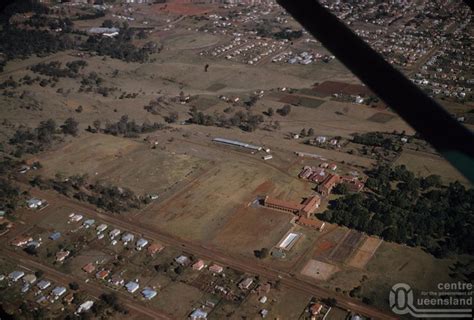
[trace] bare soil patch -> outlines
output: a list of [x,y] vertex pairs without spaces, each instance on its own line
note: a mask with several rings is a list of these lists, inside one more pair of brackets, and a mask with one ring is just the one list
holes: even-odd
[[317,280],[323,280],[321,281],[327,280],[340,269],[336,266],[331,264],[316,260],[313,259],[308,261],[304,268],[301,270],[301,274],[313,278]]

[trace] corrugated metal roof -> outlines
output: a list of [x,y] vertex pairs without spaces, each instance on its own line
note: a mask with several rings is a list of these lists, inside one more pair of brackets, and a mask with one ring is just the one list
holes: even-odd
[[213,141],[216,142],[234,145],[259,151],[262,150],[262,147],[234,140],[227,139],[223,138],[214,138]]

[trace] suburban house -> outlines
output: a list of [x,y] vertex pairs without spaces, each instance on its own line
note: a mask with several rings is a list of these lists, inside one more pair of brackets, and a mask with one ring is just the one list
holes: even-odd
[[57,287],[52,290],[52,294],[56,297],[59,297],[65,294],[67,290],[65,287],[57,286],[59,287]]
[[23,277],[23,282],[26,284],[30,284],[30,285],[34,283],[35,281],[36,283],[37,278],[34,273],[33,275],[32,273],[30,274],[28,274]]
[[82,220],[83,218],[83,216],[79,214],[77,214],[72,213],[69,217],[70,217],[70,221],[73,222],[78,222]]
[[136,292],[139,288],[139,284],[135,282],[131,281],[129,282],[125,285],[125,289],[126,288],[128,292],[132,293]]
[[149,243],[148,240],[144,239],[145,238],[140,238],[136,243],[136,249],[139,251],[146,247],[148,244]]
[[96,273],[96,278],[99,279],[104,280],[110,273],[110,271],[108,270],[102,270]]
[[61,236],[61,233],[57,231],[52,233],[51,233],[49,237],[49,239],[53,240],[54,241],[58,240]]
[[23,271],[14,271],[10,273],[8,277],[11,281],[15,282],[21,279],[25,274]]
[[51,282],[47,280],[40,280],[42,281],[38,282],[37,287],[41,290],[47,289],[51,284]]
[[86,264],[86,265],[82,267],[82,270],[88,273],[92,273],[95,269],[95,266],[91,263],[90,263]]
[[154,298],[157,294],[157,291],[156,291],[151,288],[147,287],[141,292],[143,296],[146,300],[150,300]]
[[120,235],[121,231],[119,229],[115,229],[111,231],[110,231],[109,235],[111,240],[112,239],[113,239],[119,235]]
[[204,261],[200,259],[201,260],[199,260],[195,263],[192,265],[192,269],[199,271],[203,269],[205,265]]
[[243,290],[248,290],[253,283],[254,281],[254,279],[250,277],[248,277],[239,283],[239,288]]
[[108,227],[106,224],[101,224],[96,228],[97,232],[99,232],[100,233],[106,230]]
[[127,243],[134,240],[134,235],[130,233],[125,233],[124,235],[123,233],[121,240],[125,243]]
[[211,271],[213,273],[219,274],[223,271],[223,267],[219,265],[215,264],[213,264],[213,265],[209,267],[209,271]]
[[33,238],[29,236],[19,236],[12,240],[11,244],[14,246],[20,247],[24,246],[28,243],[33,240]]
[[182,266],[186,266],[190,264],[191,262],[189,258],[186,256],[182,255],[176,258],[175,259],[176,262]]
[[164,249],[164,246],[158,243],[153,243],[147,248],[147,252],[149,255],[153,255],[160,252]]
[[83,222],[83,226],[86,228],[88,228],[95,224],[95,220],[93,219],[88,219]]
[[207,319],[207,317],[208,313],[205,311],[201,309],[196,309],[190,314],[189,319],[194,320],[198,320]]
[[30,198],[32,199],[27,200],[27,207],[31,209],[37,209],[45,205],[46,203],[46,201],[40,199],[34,198]]
[[56,261],[58,262],[62,262],[70,255],[70,251],[66,250],[62,250],[56,253]]
[[124,283],[124,279],[119,275],[113,275],[109,281],[112,285],[117,286],[122,286]]

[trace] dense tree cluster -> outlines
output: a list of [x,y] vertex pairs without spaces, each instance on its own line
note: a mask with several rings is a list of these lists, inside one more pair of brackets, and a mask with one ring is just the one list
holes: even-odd
[[274,38],[279,39],[286,39],[290,41],[301,38],[303,34],[303,31],[301,30],[297,30],[285,29],[287,30],[282,30],[273,34]]
[[61,31],[67,32],[71,32],[73,28],[73,23],[71,19],[67,17],[63,19],[64,18],[52,18],[45,15],[35,14],[23,24],[36,28],[44,28],[46,27],[52,30],[57,30],[61,29]]
[[10,88],[14,89],[18,87],[19,85],[19,83],[13,79],[14,78],[10,76],[10,77],[1,83],[0,84],[0,89],[5,89]]
[[47,189],[51,188],[60,193],[68,197],[74,198],[78,200],[90,203],[104,210],[116,213],[126,212],[132,209],[137,209],[150,201],[148,196],[139,196],[129,189],[115,186],[108,183],[99,182],[89,183],[87,175],[75,175],[65,178],[59,175],[54,178],[47,179],[37,176],[30,180],[30,184],[36,187]]
[[80,70],[87,66],[87,62],[83,60],[77,60],[66,63],[66,68],[61,68],[62,64],[58,61],[54,61],[47,63],[39,63],[35,65],[31,66],[30,70],[34,72],[34,73],[38,73],[42,75],[53,77],[63,77],[76,78]]
[[[34,54],[41,55],[47,55],[68,49],[79,48],[83,50],[96,52],[100,55],[104,55],[130,62],[147,62],[150,54],[160,51],[162,47],[152,41],[148,42],[140,48],[135,47],[131,42],[134,37],[134,31],[125,24],[121,28],[118,37],[110,38],[93,35],[89,37],[87,41],[83,41],[78,38],[74,39],[71,35],[73,28],[72,19],[47,16],[48,8],[34,1],[18,1],[18,5],[9,6],[0,17],[0,22],[4,25],[0,29],[0,50],[3,54],[0,58],[0,73],[8,61],[17,58],[24,59]],[[30,12],[32,9],[35,14],[24,23],[30,25],[28,29],[9,24],[10,17],[15,13]],[[82,13],[78,13],[75,19],[95,19],[105,15],[103,10],[89,9],[93,11]],[[46,27],[52,30],[61,32],[51,32],[45,29]],[[142,33],[139,38],[144,38]]]
[[135,138],[139,136],[139,134],[151,132],[164,129],[165,125],[157,122],[151,123],[146,121],[141,124],[137,124],[134,119],[130,120],[127,115],[123,115],[118,122],[113,123],[109,122],[105,123],[105,127],[101,129],[101,122],[98,120],[94,121],[93,126],[89,126],[87,130],[94,133],[101,132],[117,136],[122,136],[130,138]]
[[372,191],[364,194],[353,194],[347,195],[331,202],[328,210],[319,215],[321,219],[360,230],[369,234],[380,236],[386,240],[416,246],[420,246],[437,257],[445,257],[448,253],[469,254],[474,254],[474,238],[471,234],[473,229],[474,219],[474,189],[467,189],[458,182],[452,183],[447,186],[442,186],[440,177],[435,175],[424,178],[419,178],[402,166],[392,168],[382,166],[371,172],[366,185]]
[[146,43],[142,48],[138,48],[130,42],[134,36],[133,30],[125,27],[120,30],[120,34],[113,38],[97,36],[94,35],[89,37],[87,41],[83,44],[83,48],[88,51],[93,51],[102,56],[107,56],[129,62],[138,62],[142,63],[149,60],[149,55],[161,50],[160,46],[153,42]]
[[[116,294],[112,292],[113,293],[104,293],[100,296],[100,300],[97,304],[100,306],[103,302],[107,306],[113,308],[114,311],[125,314],[128,314],[128,310],[121,304],[119,302]],[[93,312],[97,315],[98,315],[102,312]]]
[[23,13],[32,12],[36,14],[48,14],[50,10],[47,6],[42,3],[38,1],[30,0],[18,0],[14,1],[3,9],[0,15],[0,23],[7,25],[11,17],[16,14]]
[[13,212],[18,206],[22,198],[19,188],[13,184],[11,180],[6,179],[0,177],[0,210],[3,210],[8,213]]
[[229,117],[222,114],[205,114],[193,107],[190,112],[191,118],[187,121],[191,123],[208,126],[229,127],[238,127],[243,130],[251,132],[257,129],[258,127],[264,120],[263,116],[261,114],[257,115],[250,112],[246,112],[240,111],[236,112],[233,116]]
[[104,82],[104,79],[98,75],[94,70],[93,72],[91,72],[87,75],[83,77],[81,81],[81,85],[79,89],[79,92],[94,92],[99,94],[105,97],[109,97],[110,93],[116,91],[117,88],[113,87],[107,87],[103,86]]
[[78,131],[78,122],[72,118],[67,118],[63,125],[58,128],[55,121],[52,119],[41,121],[39,125],[34,129],[23,126],[16,130],[12,137],[10,138],[9,143],[17,147],[15,155],[19,157],[24,153],[34,154],[39,152],[50,146],[54,139],[58,138],[57,134],[76,135]]
[[129,211],[131,209],[137,209],[148,202],[148,198],[135,195],[131,190],[115,186],[108,184],[97,183],[90,185],[89,189],[93,194],[88,195],[80,191],[74,194],[74,197],[82,201],[86,200],[88,202],[97,206],[98,207],[108,211],[117,213]]
[[61,127],[62,133],[66,135],[69,135],[76,136],[78,132],[78,127],[79,123],[73,118],[67,118],[64,123]]
[[[41,30],[26,30],[10,26],[6,26],[0,30],[0,52],[4,53],[5,59],[3,65],[9,60],[17,58],[26,58],[33,54],[42,55],[46,55],[73,48],[74,42],[70,36],[62,33],[56,34]],[[0,63],[0,71],[4,70],[3,67]]]
[[165,117],[165,121],[169,123],[174,123],[178,121],[179,117],[179,116],[178,112],[174,111],[173,111],[169,113],[168,116]]
[[369,133],[355,134],[352,141],[355,143],[365,145],[367,146],[382,147],[385,149],[396,151],[401,151],[401,147],[402,143],[398,135],[392,135],[386,134],[379,132],[367,132]]

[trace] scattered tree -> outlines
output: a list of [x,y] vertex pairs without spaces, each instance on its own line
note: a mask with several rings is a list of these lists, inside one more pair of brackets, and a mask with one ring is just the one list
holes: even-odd
[[287,116],[291,111],[291,106],[289,105],[284,105],[282,108],[278,109],[277,108],[277,113],[281,115],[282,116]]
[[67,118],[64,123],[61,127],[64,134],[69,135],[76,136],[78,132],[78,122],[73,118]]

